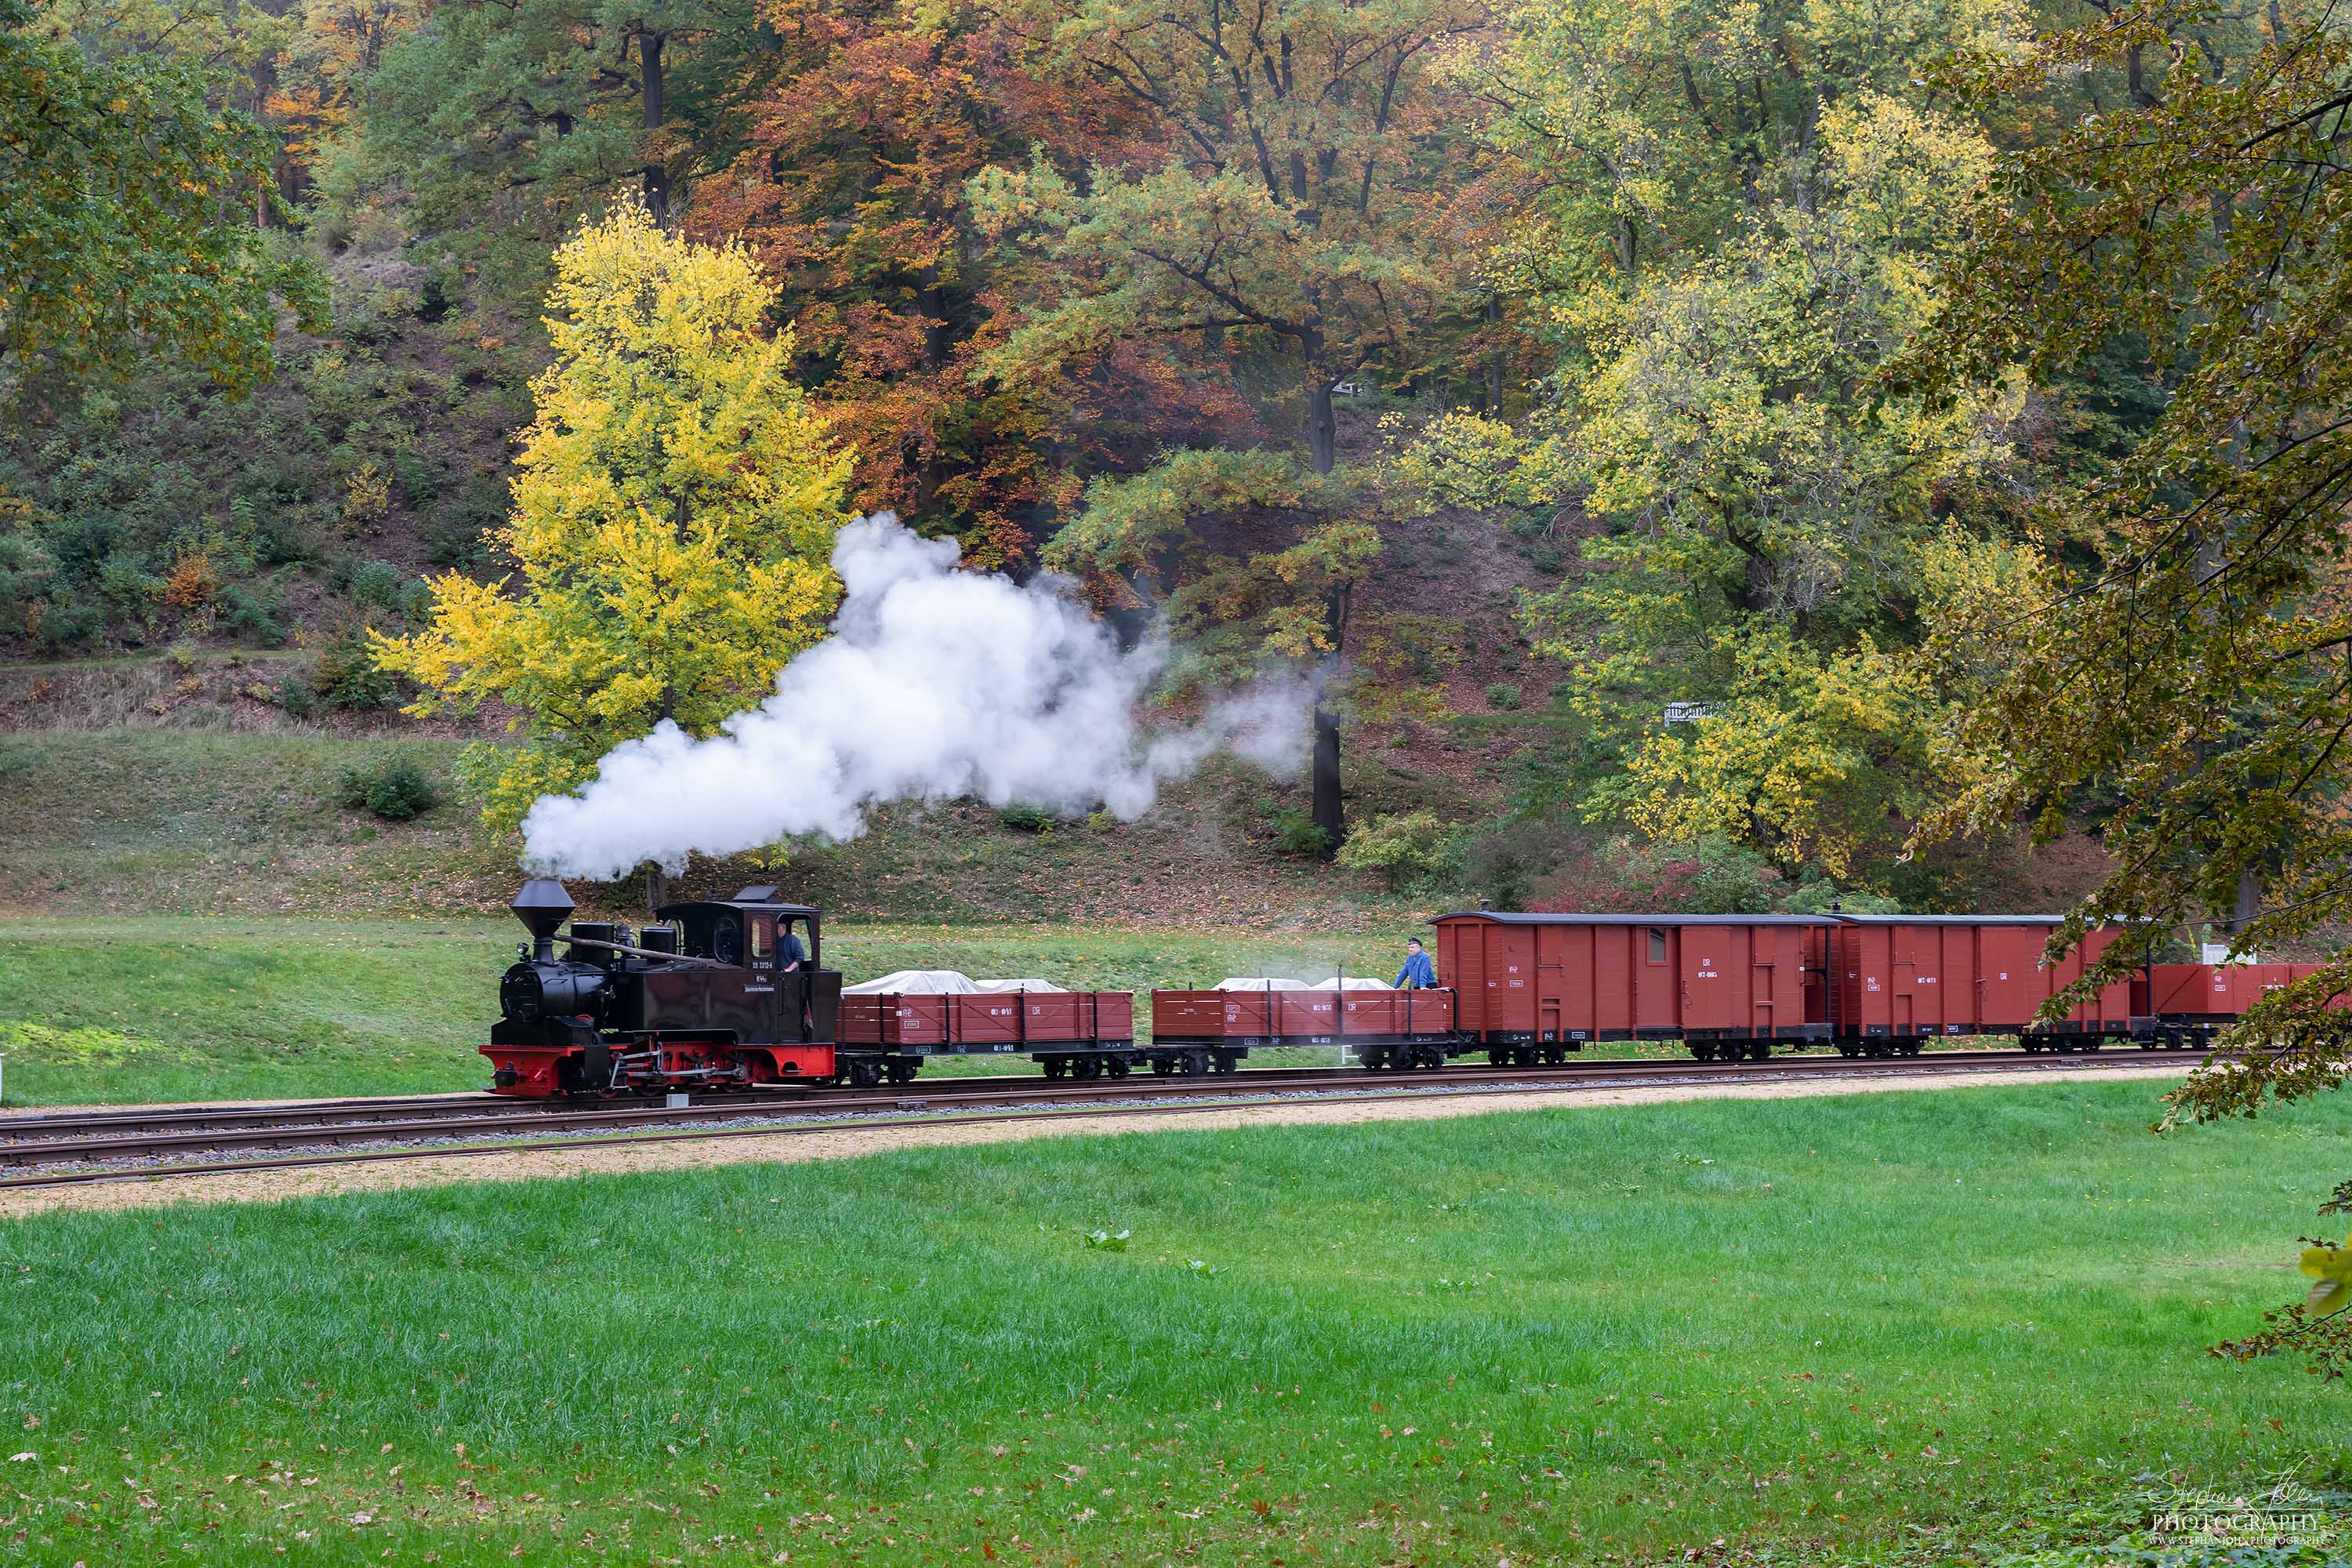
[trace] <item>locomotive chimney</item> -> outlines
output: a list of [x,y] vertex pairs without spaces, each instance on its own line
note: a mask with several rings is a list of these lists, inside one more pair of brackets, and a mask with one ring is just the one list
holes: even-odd
[[510,905],[512,913],[528,927],[533,938],[533,959],[539,962],[551,962],[553,958],[553,935],[572,912],[574,904],[561,882],[553,879],[541,878],[528,880]]

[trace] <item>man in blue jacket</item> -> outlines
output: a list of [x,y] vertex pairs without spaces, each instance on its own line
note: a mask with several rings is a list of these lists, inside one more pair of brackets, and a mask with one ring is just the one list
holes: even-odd
[[1409,939],[1407,958],[1392,985],[1400,989],[1434,987],[1437,982],[1433,961],[1419,938]]

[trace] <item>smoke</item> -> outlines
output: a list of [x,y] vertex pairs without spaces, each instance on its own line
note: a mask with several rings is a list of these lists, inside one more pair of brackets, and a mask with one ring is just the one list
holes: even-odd
[[1146,732],[1135,710],[1166,661],[1163,643],[1128,651],[1053,579],[1017,584],[1004,576],[958,572],[956,542],[919,537],[886,513],[856,522],[839,533],[832,560],[846,591],[831,636],[779,672],[774,696],[724,722],[722,734],[698,742],[668,721],[604,757],[598,777],[575,795],[541,797],[524,818],[525,866],[541,873],[611,879],[648,859],[677,870],[693,851],[723,856],[810,833],[845,840],[864,832],[867,809],[882,802],[975,796],[1000,806],[1019,803],[1069,816],[1101,805],[1126,820],[1148,811],[1160,788],[1224,750],[1286,775],[1304,764],[1314,689],[1305,679],[1264,679],[1213,701],[1200,722]]

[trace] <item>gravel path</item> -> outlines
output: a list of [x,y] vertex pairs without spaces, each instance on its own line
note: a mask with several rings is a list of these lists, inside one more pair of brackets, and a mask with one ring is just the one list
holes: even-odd
[[677,1170],[752,1163],[790,1163],[848,1158],[901,1149],[1008,1142],[1030,1138],[1226,1130],[1242,1127],[1417,1121],[1558,1108],[1595,1108],[1706,1099],[1773,1100],[1912,1090],[2182,1077],[2193,1064],[2168,1061],[2133,1067],[1885,1075],[1864,1079],[1811,1079],[1800,1082],[1682,1083],[1617,1088],[1577,1088],[1510,1095],[1436,1092],[1406,1100],[1312,1099],[1212,1110],[1116,1115],[1076,1113],[972,1124],[940,1121],[877,1127],[846,1121],[838,1131],[790,1137],[716,1137],[665,1143],[530,1148],[462,1158],[397,1160],[272,1172],[243,1172],[0,1194],[0,1220],[58,1210],[119,1211],[173,1203],[251,1202],[484,1181],[511,1181]]

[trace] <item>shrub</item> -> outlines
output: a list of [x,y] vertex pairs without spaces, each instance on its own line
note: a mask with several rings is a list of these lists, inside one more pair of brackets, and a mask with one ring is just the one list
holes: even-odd
[[184,640],[173,642],[164,652],[164,661],[168,668],[177,673],[185,674],[194,669],[199,662],[199,651],[195,644]]
[[1433,812],[1422,811],[1383,816],[1349,832],[1336,858],[1342,868],[1376,872],[1391,889],[1429,877],[1445,861],[1448,847],[1444,830]]
[[1472,838],[1464,853],[1464,875],[1469,887],[1498,910],[1525,910],[1534,897],[1538,881],[1559,869],[1576,847],[1572,834],[1559,825],[1538,819],[1505,819]]
[[342,633],[322,648],[311,672],[311,684],[320,701],[331,708],[357,711],[389,709],[399,700],[399,679],[379,666],[362,629],[354,627]]
[[1051,814],[1038,807],[1016,803],[998,809],[996,815],[1001,824],[1011,829],[1042,835],[1052,832],[1055,821]]
[[1273,831],[1275,846],[1279,852],[1296,857],[1319,858],[1328,854],[1330,848],[1329,836],[1314,820],[1310,813],[1294,808],[1279,808],[1271,815],[1269,825]]
[[1520,708],[1522,701],[1522,689],[1516,682],[1498,681],[1488,685],[1486,689],[1486,698],[1490,707],[1499,711],[1512,711]]
[[369,559],[351,569],[348,588],[351,597],[363,606],[388,611],[399,610],[406,578],[399,567],[388,562]]
[[129,552],[120,552],[107,557],[97,572],[97,586],[101,596],[122,611],[136,612],[151,608],[165,593],[165,581],[145,571],[139,558]]
[[347,521],[362,524],[375,522],[385,517],[389,510],[392,477],[384,472],[373,461],[366,461],[347,476],[343,515]]
[[462,275],[453,263],[444,260],[434,266],[422,283],[418,310],[421,318],[429,322],[437,322],[462,304],[464,287]]
[[440,494],[443,482],[443,473],[412,448],[403,447],[393,455],[393,472],[409,509],[420,511],[433,503]]
[[232,584],[222,590],[218,600],[227,626],[247,634],[265,646],[277,647],[285,641],[286,631],[276,616],[278,606],[275,595],[264,590]]
[[96,644],[105,629],[105,617],[101,608],[79,597],[52,602],[36,601],[27,605],[26,615],[27,633],[43,651],[54,655]]
[[307,719],[315,712],[318,705],[316,691],[307,676],[298,671],[286,677],[277,688],[275,700],[289,716],[298,719]]
[[349,809],[363,809],[381,820],[406,822],[440,805],[443,794],[433,779],[416,763],[405,757],[393,757],[372,765],[361,764],[345,769],[341,775],[337,795],[338,803]]
[[206,551],[195,550],[184,554],[176,562],[164,584],[162,596],[166,605],[177,609],[194,609],[210,603],[220,590],[221,574]]

